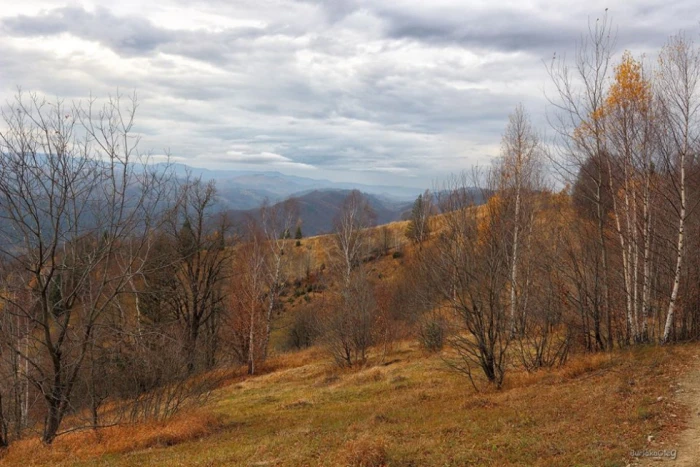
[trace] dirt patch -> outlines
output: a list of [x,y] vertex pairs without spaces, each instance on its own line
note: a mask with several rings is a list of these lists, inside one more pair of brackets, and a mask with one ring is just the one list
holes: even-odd
[[651,439],[646,447],[637,451],[635,460],[630,465],[639,467],[657,466],[661,464],[667,464],[676,467],[687,467],[700,466],[700,355],[695,355],[690,363],[691,370],[677,383],[674,396],[675,401],[688,410],[687,424],[684,430],[669,443],[660,444]]

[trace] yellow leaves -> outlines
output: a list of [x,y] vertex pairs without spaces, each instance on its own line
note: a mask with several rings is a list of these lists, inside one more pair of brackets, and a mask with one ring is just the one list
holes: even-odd
[[614,80],[609,89],[607,97],[601,107],[592,110],[588,120],[582,121],[574,131],[574,137],[578,142],[587,137],[596,136],[602,136],[602,130],[604,129],[603,120],[612,115],[628,115],[632,112],[643,114],[647,114],[650,108],[652,99],[651,82],[645,78],[642,63],[636,60],[629,51],[625,51],[620,62],[615,68]]
[[648,110],[651,100],[651,83],[644,77],[642,64],[633,58],[630,52],[626,51],[623,55],[621,63],[615,69],[615,80],[610,89],[606,102],[605,108],[608,113],[616,109],[628,110],[636,110],[643,113]]

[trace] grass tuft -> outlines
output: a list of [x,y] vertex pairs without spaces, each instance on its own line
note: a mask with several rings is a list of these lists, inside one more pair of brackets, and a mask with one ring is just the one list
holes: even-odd
[[366,437],[350,441],[346,443],[341,454],[340,458],[343,464],[349,467],[381,467],[387,465],[388,460],[385,446],[385,442],[381,439],[373,439]]

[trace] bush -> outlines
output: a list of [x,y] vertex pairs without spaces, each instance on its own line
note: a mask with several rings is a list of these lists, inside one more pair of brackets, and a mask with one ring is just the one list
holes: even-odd
[[309,309],[300,311],[294,315],[294,319],[289,330],[286,340],[286,348],[291,349],[303,349],[312,346],[320,335],[320,331],[318,322],[315,311]]
[[339,297],[338,302],[329,307],[324,315],[324,339],[327,349],[338,365],[342,367],[349,367],[362,365],[366,362],[368,350],[375,342],[378,320],[378,311],[373,288],[365,276],[360,273],[354,273],[349,283],[345,285]]
[[425,349],[431,352],[437,352],[442,350],[445,341],[446,329],[446,323],[441,319],[431,319],[422,324],[419,338],[422,345]]

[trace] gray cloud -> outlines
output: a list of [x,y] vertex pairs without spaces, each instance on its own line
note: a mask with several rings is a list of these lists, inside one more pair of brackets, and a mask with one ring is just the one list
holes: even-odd
[[[427,186],[434,177],[487,162],[497,152],[508,113],[522,101],[539,127],[545,128],[543,88],[548,80],[541,60],[571,50],[589,22],[607,7],[602,0],[573,5],[563,0],[540,0],[532,3],[442,0],[381,2],[366,0],[258,0],[193,2],[174,0],[139,7],[119,6],[97,0],[85,7],[67,6],[46,10],[28,0],[25,6],[0,13],[0,100],[10,99],[18,84],[27,90],[74,99],[136,89],[140,102],[136,128],[143,134],[143,150],[168,150],[182,161],[195,166],[277,169],[303,175],[349,180],[403,183]],[[641,0],[618,4],[610,13],[619,26],[617,48],[652,53],[679,28],[693,29],[700,9],[694,2],[683,0],[667,5],[657,0]]]
[[98,7],[92,13],[78,7],[65,7],[47,11],[37,16],[30,16],[22,15],[12,18],[5,19],[2,23],[7,33],[22,36],[50,36],[68,32],[82,38],[96,41],[120,53],[133,54],[139,54],[151,51],[163,44],[175,40],[175,33],[157,28],[149,21],[136,16],[118,17],[112,14],[105,7]]
[[526,50],[550,50],[553,44],[576,40],[576,32],[559,24],[543,21],[537,26],[536,21],[525,18],[519,12],[498,10],[483,12],[472,12],[464,10],[455,15],[441,14],[428,16],[420,15],[413,15],[408,12],[398,12],[384,13],[388,20],[388,34],[393,37],[413,39],[441,44],[448,43],[455,43],[467,46],[509,51]]

